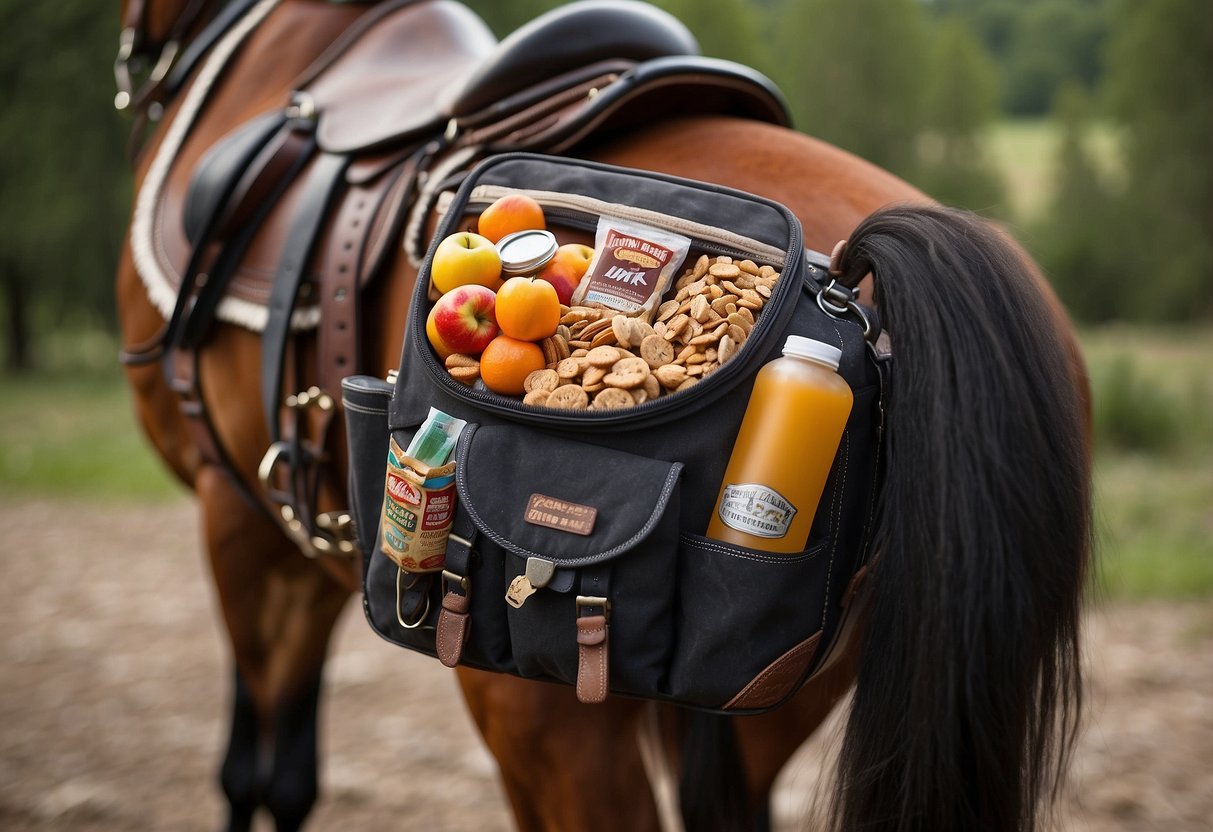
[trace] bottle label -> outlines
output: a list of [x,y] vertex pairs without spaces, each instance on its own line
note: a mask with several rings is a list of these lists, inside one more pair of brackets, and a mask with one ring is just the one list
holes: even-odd
[[778,492],[764,485],[755,483],[725,485],[717,516],[727,526],[741,532],[763,538],[780,538],[786,535],[798,509]]

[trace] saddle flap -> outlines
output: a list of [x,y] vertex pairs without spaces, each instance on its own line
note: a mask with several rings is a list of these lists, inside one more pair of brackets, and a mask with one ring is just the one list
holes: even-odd
[[460,440],[456,476],[461,510],[466,511],[480,532],[505,550],[521,558],[542,557],[560,567],[575,567],[607,561],[626,553],[645,541],[669,511],[677,512],[677,487],[683,466],[679,463],[650,459],[612,449],[584,444],[514,425],[468,426]]
[[439,102],[442,90],[461,83],[496,45],[496,38],[476,14],[459,3],[440,0],[402,5],[386,14],[373,10],[352,28],[304,76],[299,87],[310,97],[318,115],[317,140],[321,149],[335,154],[361,151],[412,137],[427,137],[439,131],[448,118]]
[[609,60],[640,62],[663,56],[700,54],[699,45],[689,30],[673,16],[648,4],[629,0],[582,0],[541,15],[506,37],[492,54],[460,86],[449,89],[449,102],[444,109],[452,116],[460,119],[483,110],[528,88],[582,67]]

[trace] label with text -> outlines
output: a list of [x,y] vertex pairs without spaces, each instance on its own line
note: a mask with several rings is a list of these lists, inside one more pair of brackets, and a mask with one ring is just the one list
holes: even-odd
[[523,519],[528,523],[585,536],[592,534],[597,514],[595,507],[569,502],[537,493],[530,496]]

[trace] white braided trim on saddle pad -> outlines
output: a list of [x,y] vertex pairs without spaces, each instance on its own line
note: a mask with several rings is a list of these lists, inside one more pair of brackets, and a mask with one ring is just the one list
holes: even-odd
[[[180,276],[166,274],[168,257],[158,255],[159,242],[156,231],[155,210],[173,161],[217,78],[238,47],[265,17],[279,4],[280,0],[261,0],[216,43],[190,88],[177,115],[169,125],[137,195],[130,236],[130,243],[134,264],[151,301],[165,318],[170,316],[177,300]],[[216,313],[218,319],[257,332],[264,330],[269,315],[264,306],[240,298],[226,297],[219,303]],[[321,316],[319,306],[297,308],[292,318],[292,330],[315,329]]]

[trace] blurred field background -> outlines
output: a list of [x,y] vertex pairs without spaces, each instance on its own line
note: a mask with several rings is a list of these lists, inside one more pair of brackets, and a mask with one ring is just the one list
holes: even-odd
[[[800,127],[883,165],[952,204],[980,211],[1007,225],[1040,260],[1081,330],[1094,388],[1101,565],[1093,593],[1100,598],[1213,596],[1213,142],[1213,18],[1203,0],[1160,0],[1148,4],[1102,0],[659,0],[693,28],[707,54],[745,61],[768,73],[785,91]],[[9,92],[0,120],[0,315],[4,364],[0,376],[0,495],[114,501],[171,500],[181,494],[147,449],[135,428],[117,364],[112,278],[130,203],[125,121],[112,112],[110,65],[118,36],[117,8],[87,0],[42,4],[0,0],[0,23],[9,35],[0,51],[0,82]],[[501,35],[557,2],[513,0],[471,3]]]
[[[769,74],[784,89],[800,128],[871,159],[947,202],[982,212],[1007,226],[1039,260],[1078,326],[1093,388],[1099,560],[1089,591],[1097,610],[1088,629],[1096,729],[1085,737],[1078,797],[1104,821],[1065,829],[1208,829],[1208,754],[1213,745],[1209,676],[1213,602],[1213,44],[1207,0],[660,0],[692,28],[707,54],[743,61]],[[112,806],[120,795],[194,814],[193,801],[219,800],[207,773],[218,758],[222,637],[203,584],[172,550],[189,514],[185,492],[167,473],[139,433],[118,363],[112,279],[132,201],[125,147],[129,122],[113,113],[111,71],[119,27],[117,2],[0,0],[0,90],[0,491],[16,535],[3,550],[12,671],[0,693],[5,726],[0,826],[17,829],[211,828],[204,811],[192,827],[132,821]],[[381,647],[353,615],[346,619],[347,644],[372,643],[342,655],[329,679],[338,692],[329,780],[338,784],[327,828],[347,827],[374,803],[395,821],[407,805],[394,766],[421,747],[386,744],[379,704],[432,669],[368,651]],[[470,3],[501,36],[556,0],[479,0]],[[476,792],[492,796],[493,768],[467,729]],[[502,815],[470,815],[463,793],[456,802],[468,827],[446,817],[431,828],[500,828]],[[392,773],[377,804],[361,791],[367,767]],[[209,704],[188,719],[179,712],[182,681]],[[141,569],[114,570],[131,544],[145,548]],[[188,596],[165,591],[183,576],[197,582]],[[433,702],[446,709],[452,693],[436,686]],[[30,800],[50,820],[24,820]],[[71,573],[70,587],[45,579]],[[110,660],[122,671],[97,676]],[[377,819],[353,828],[385,828]]]

